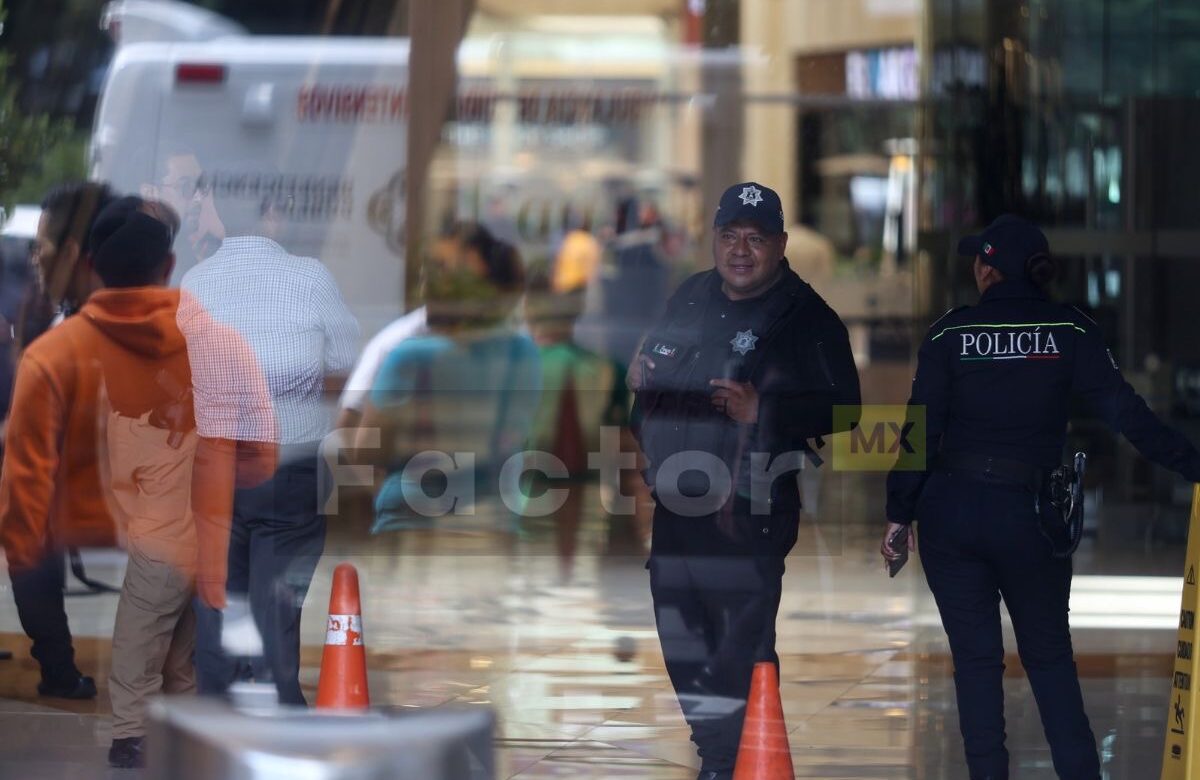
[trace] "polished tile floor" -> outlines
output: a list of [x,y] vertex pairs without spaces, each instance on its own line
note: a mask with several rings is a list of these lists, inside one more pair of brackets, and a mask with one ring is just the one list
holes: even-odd
[[[362,581],[372,700],[381,705],[431,707],[454,703],[492,706],[501,718],[495,747],[499,777],[641,778],[679,780],[694,778],[697,764],[685,725],[667,680],[652,623],[641,531],[636,524],[587,509],[577,515],[528,522],[518,533],[420,531],[366,538],[348,521],[331,520],[331,540],[312,587],[305,616],[303,683],[315,690],[332,568],[343,559],[357,564]],[[889,582],[878,560],[873,511],[843,485],[827,495],[822,523],[809,522],[789,562],[779,622],[783,701],[798,778],[902,778],[944,780],[964,778],[948,649],[917,564]],[[1180,585],[1181,546],[1143,543],[1126,531],[1086,542],[1078,557],[1073,614],[1084,691],[1108,778],[1154,778],[1158,775]],[[0,778],[137,777],[137,772],[109,770],[103,765],[110,727],[106,681],[115,596],[79,596],[68,601],[82,667],[100,682],[97,701],[73,704],[34,696],[36,676],[5,580],[0,599],[0,646],[14,650],[15,659],[0,662]],[[1010,638],[1007,720],[1014,779],[1054,778],[1038,715]],[[124,560],[117,552],[88,553],[89,574],[119,583]],[[617,658],[617,640],[637,648],[628,661]],[[588,485],[583,507],[597,507],[596,488]],[[1113,571],[1159,576],[1105,577]]]

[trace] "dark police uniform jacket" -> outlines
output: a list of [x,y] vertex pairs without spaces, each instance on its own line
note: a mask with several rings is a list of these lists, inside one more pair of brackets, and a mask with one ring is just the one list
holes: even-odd
[[[1147,458],[1194,481],[1200,480],[1200,454],[1182,434],[1161,422],[1122,376],[1095,323],[1075,308],[1051,302],[1040,290],[1025,280],[1005,280],[986,289],[978,305],[953,310],[933,325],[921,346],[909,406],[925,408],[927,431],[926,465],[953,461],[956,455],[986,456],[1048,469],[1059,464],[1063,455],[1071,397],[1080,396],[1092,412],[1125,437]],[[910,523],[929,469],[925,471],[891,471],[887,488],[887,519],[893,522]]]
[[[808,440],[834,432],[834,405],[859,405],[859,381],[845,327],[833,310],[784,261],[783,277],[764,294],[748,300],[731,301],[721,290],[722,279],[714,269],[686,279],[669,301],[660,323],[645,336],[642,349],[656,364],[634,404],[635,432],[648,462],[646,481],[659,493],[659,469],[668,458],[679,453],[700,452],[717,457],[729,470],[735,495],[748,498],[752,466],[775,462],[775,457],[789,452],[797,467]],[[712,406],[710,380],[716,377],[752,383],[760,398],[757,424],[739,424]],[[768,488],[772,511],[795,510],[800,506],[794,468],[772,480]],[[708,484],[704,462],[694,461],[695,468],[678,479],[681,493],[703,493]]]

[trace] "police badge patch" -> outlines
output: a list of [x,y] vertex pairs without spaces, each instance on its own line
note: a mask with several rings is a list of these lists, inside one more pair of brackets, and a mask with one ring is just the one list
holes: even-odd
[[747,205],[755,207],[763,200],[762,191],[753,185],[745,186],[739,196],[743,205]]
[[755,344],[759,337],[754,335],[751,330],[737,332],[735,337],[729,341],[732,346],[732,350],[742,355],[746,355],[750,351],[755,349]]

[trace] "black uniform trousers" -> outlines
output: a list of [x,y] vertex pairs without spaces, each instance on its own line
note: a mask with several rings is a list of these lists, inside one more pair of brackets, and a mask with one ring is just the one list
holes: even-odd
[[263,657],[245,660],[228,656],[221,646],[223,614],[196,601],[197,623],[196,665],[198,690],[202,694],[221,694],[236,680],[251,679],[275,682],[281,704],[306,705],[299,683],[301,609],[325,543],[326,525],[324,516],[319,513],[318,460],[315,455],[282,463],[269,480],[253,487],[239,488],[234,492],[226,590],[229,596],[246,598],[263,643]]
[[753,668],[760,660],[779,664],[775,648],[775,623],[780,600],[785,557],[796,541],[798,512],[791,512],[753,518],[746,510],[722,521],[718,516],[688,517],[673,514],[659,502],[654,514],[651,556],[648,565],[657,629],[666,667],[706,771],[731,772],[736,759]]
[[[984,477],[936,472],[929,477],[917,505],[920,557],[951,646],[961,728],[971,780],[1004,780],[1009,777],[1009,757],[1005,745],[1004,697],[1002,684],[1004,654],[999,603],[1002,597],[1011,617],[1021,659],[1032,688],[1058,777],[1064,780],[1097,780],[1100,773],[1095,741],[1083,704],[1068,625],[1068,605],[1072,572],[1070,559],[1055,559],[1039,527],[1034,493],[1028,488],[982,481]],[[1042,512],[1054,512],[1043,495],[1039,503]]]

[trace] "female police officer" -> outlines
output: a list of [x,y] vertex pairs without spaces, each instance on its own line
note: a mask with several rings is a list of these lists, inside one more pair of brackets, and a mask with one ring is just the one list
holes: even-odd
[[1075,309],[1049,302],[1042,289],[1055,274],[1046,239],[1037,226],[1008,214],[959,244],[959,254],[974,256],[974,275],[981,297],[978,305],[952,311],[933,325],[920,348],[910,402],[910,420],[923,406],[927,425],[927,470],[891,472],[887,489],[888,530],[881,551],[889,561],[898,554],[888,542],[915,520],[921,523],[921,559],[951,645],[961,728],[971,780],[998,780],[1009,777],[1003,713],[1003,650],[999,603],[1002,596],[1011,616],[1022,663],[1030,681],[1059,778],[1097,780],[1099,771],[1095,742],[1082,702],[1068,625],[1071,560],[1060,548],[1056,554],[1047,476],[1058,464],[1064,448],[1070,395],[1078,394],[1110,427],[1126,436],[1143,455],[1193,481],[1200,481],[1200,453],[1179,433],[1163,424],[1124,380],[1104,345],[1097,325]]

